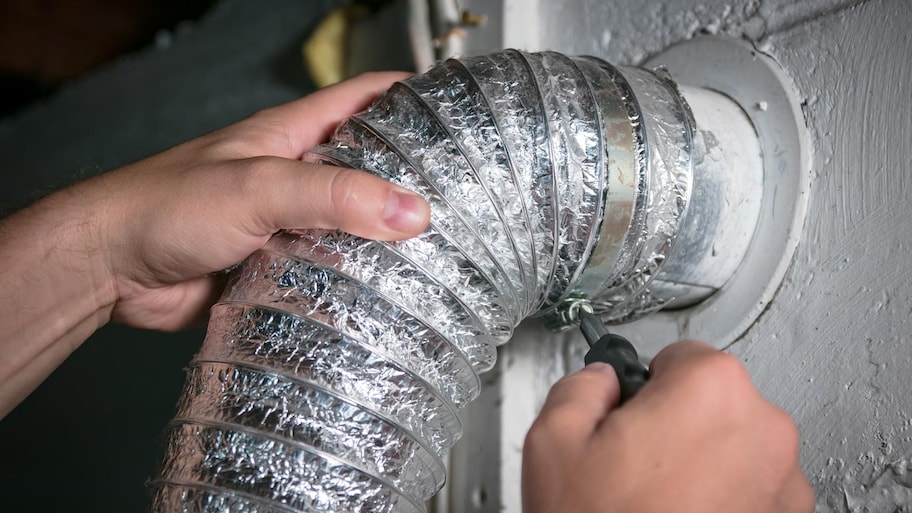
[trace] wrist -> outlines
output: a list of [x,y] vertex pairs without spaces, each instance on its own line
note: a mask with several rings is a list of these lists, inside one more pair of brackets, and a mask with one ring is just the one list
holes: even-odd
[[112,254],[114,246],[112,220],[112,209],[105,197],[96,189],[104,189],[95,185],[102,180],[96,178],[61,191],[47,198],[48,204],[36,204],[36,215],[47,231],[46,244],[48,264],[43,266],[49,273],[58,274],[58,282],[64,286],[61,293],[66,294],[66,289],[72,288],[81,290],[81,311],[87,314],[95,313],[102,321],[98,327],[106,323],[110,312],[117,299],[117,291]]
[[57,192],[1,221],[0,264],[3,268],[0,296],[0,317],[6,332],[3,338],[28,334],[28,344],[46,346],[63,336],[77,324],[87,323],[95,329],[106,323],[116,298],[116,289],[111,271],[109,251],[106,247],[105,210],[101,201],[89,197],[90,188],[84,188],[81,184]]
[[85,196],[78,186],[54,194],[0,222],[0,312],[0,352],[5,356],[0,361],[0,417],[34,389],[49,373],[98,328],[108,322],[116,296],[105,246],[103,211]]

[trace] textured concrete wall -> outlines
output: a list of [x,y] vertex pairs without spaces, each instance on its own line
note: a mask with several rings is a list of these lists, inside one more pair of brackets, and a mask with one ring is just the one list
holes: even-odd
[[[771,305],[743,337],[729,348],[745,362],[764,395],[794,415],[803,437],[801,459],[818,492],[818,511],[906,511],[912,504],[912,437],[912,272],[907,264],[912,241],[912,204],[909,200],[912,175],[912,36],[912,4],[906,0],[873,0],[865,2],[826,0],[795,2],[788,0],[749,1],[698,0],[658,2],[585,0],[573,3],[540,2],[540,48],[599,55],[618,63],[637,63],[675,42],[708,32],[747,38],[781,64],[802,97],[813,153],[809,210],[797,253]],[[523,372],[534,372],[539,400],[550,380],[575,366],[583,344],[574,334],[549,337],[531,329],[521,332],[538,341],[537,348],[512,351],[533,353],[534,364]]]

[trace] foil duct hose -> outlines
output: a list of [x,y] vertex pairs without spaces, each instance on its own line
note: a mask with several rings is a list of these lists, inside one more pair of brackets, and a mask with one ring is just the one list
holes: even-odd
[[617,68],[595,58],[509,51],[450,61],[394,85],[367,110],[340,124],[330,142],[312,150],[307,161],[364,169],[422,194],[433,206],[430,227],[417,238],[399,242],[377,242],[329,231],[279,234],[235,270],[220,302],[214,306],[204,345],[189,366],[185,388],[168,433],[168,445],[159,477],[152,482],[154,512],[425,512],[425,502],[445,483],[445,457],[462,432],[457,410],[479,394],[479,374],[494,366],[497,346],[507,341],[518,322],[585,297],[608,322],[634,318],[662,305],[646,288],[665,261],[690,193],[693,126],[691,115],[675,85],[661,73],[634,68]]

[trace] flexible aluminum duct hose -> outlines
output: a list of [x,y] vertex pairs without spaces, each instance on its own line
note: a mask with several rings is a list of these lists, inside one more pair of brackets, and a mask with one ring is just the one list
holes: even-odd
[[460,61],[452,60],[395,85],[368,109],[340,124],[330,143],[315,148],[306,160],[368,170],[422,194],[432,204],[432,224],[420,237],[400,242],[374,242],[335,232],[281,233],[237,269],[213,313],[204,345],[189,367],[186,386],[172,425],[161,475],[154,483],[154,512],[424,512],[424,504],[445,482],[445,456],[460,435],[459,409],[479,394],[479,373],[494,366],[497,345],[506,342],[520,320],[586,298],[608,320],[627,319],[660,305],[645,289],[666,259],[690,192],[693,128],[691,115],[673,83],[658,73],[634,68],[615,68],[595,58],[506,51]]

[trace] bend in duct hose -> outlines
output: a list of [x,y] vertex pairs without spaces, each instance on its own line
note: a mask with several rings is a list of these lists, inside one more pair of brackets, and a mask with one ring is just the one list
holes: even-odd
[[691,190],[693,121],[673,82],[658,73],[632,68],[616,68],[592,57],[572,58],[560,54],[507,51],[460,61],[452,60],[395,85],[366,111],[340,124],[330,143],[315,148],[305,160],[367,170],[422,194],[433,206],[430,227],[416,239],[379,243],[332,231],[279,234],[238,268],[213,312],[203,348],[191,363],[159,478],[152,483],[154,512],[419,512],[445,481],[444,459],[462,431],[457,410],[478,395],[480,374],[494,366],[497,345],[506,342],[521,319],[553,310],[577,297],[591,302],[606,320],[628,319],[661,305],[646,288],[667,257]]

